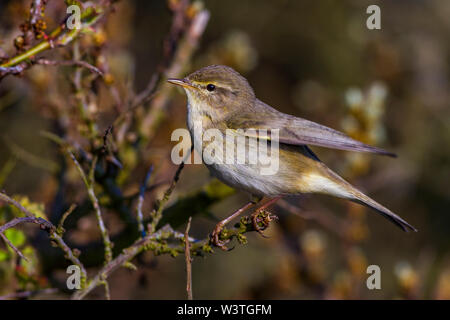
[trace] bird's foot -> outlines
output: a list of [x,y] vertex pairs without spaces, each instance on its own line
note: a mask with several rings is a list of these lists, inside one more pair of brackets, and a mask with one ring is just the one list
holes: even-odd
[[224,227],[223,223],[218,223],[211,234],[210,235],[210,243],[215,246],[220,248],[221,250],[225,251],[229,251],[233,249],[234,248],[229,248],[225,245],[227,244],[231,241],[230,239],[222,240],[220,238]]
[[262,232],[269,226],[270,222],[274,220],[278,220],[277,216],[272,214],[268,211],[264,209],[262,210],[256,210],[250,217],[254,230],[258,232],[259,234],[265,238],[269,238]]

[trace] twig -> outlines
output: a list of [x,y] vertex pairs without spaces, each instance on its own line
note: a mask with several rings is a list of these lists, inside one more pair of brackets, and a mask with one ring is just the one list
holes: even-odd
[[43,16],[45,7],[47,0],[33,0],[30,7],[29,16],[28,20],[20,26],[23,31],[22,36],[18,36],[21,38],[20,44],[16,45],[17,51],[22,51],[25,49],[29,48],[34,37],[36,37],[41,34],[43,34],[43,26],[45,29],[45,22],[43,22]]
[[18,255],[23,259],[28,262],[28,260],[22,253],[19,249],[15,247],[13,243],[2,233],[4,232],[0,232],[0,237],[2,237],[2,238],[8,246],[12,248],[16,253]]
[[107,153],[109,149],[108,146],[108,136],[112,135],[113,125],[110,125],[105,131],[104,135],[103,136],[103,142],[102,151],[103,153]]
[[189,217],[185,232],[185,250],[186,272],[186,288],[188,300],[193,300],[192,283],[192,262],[190,254],[189,232],[191,224],[192,217]]
[[17,55],[6,62],[0,65],[0,79],[10,74],[18,74],[32,65],[25,62],[29,61],[38,54],[50,49],[61,46],[65,46],[70,43],[81,34],[86,31],[102,18],[105,14],[111,10],[109,1],[105,1],[102,5],[99,5],[85,9],[81,14],[82,18],[81,27],[79,28],[70,29],[66,28],[65,21],[62,23],[43,41],[22,53]]
[[13,142],[13,140],[5,135],[2,139],[13,155],[17,158],[21,160],[31,166],[38,168],[43,169],[52,173],[58,172],[59,168],[58,164],[51,160],[36,155],[32,153]]
[[105,296],[106,300],[111,300],[109,285],[109,284],[105,277],[103,280],[102,278],[101,285],[102,283],[105,289]]
[[77,60],[65,60],[61,61],[49,60],[41,58],[36,61],[37,64],[55,66],[78,66],[83,67],[94,73],[95,73],[102,77],[104,76],[104,73],[98,68],[90,64],[85,61]]
[[80,268],[81,278],[81,284],[82,288],[86,285],[87,275],[85,268],[72,249],[70,249],[59,234],[57,233],[54,225],[50,222],[42,218],[37,217],[27,209],[17,202],[5,194],[0,191],[0,199],[10,205],[15,207],[28,217],[16,218],[14,219],[4,225],[0,227],[0,233],[3,233],[7,229],[11,228],[19,224],[24,223],[31,223],[38,224],[42,230],[46,230],[49,234],[50,238],[62,249],[65,254],[66,259],[67,259]]
[[76,204],[72,204],[69,208],[63,215],[60,220],[58,224],[57,230],[58,234],[62,234],[64,232],[64,228],[63,227],[64,223],[67,218],[75,209],[77,207]]
[[97,198],[94,191],[94,172],[97,160],[96,156],[92,163],[91,170],[88,178],[85,173],[83,169],[78,161],[75,157],[73,153],[66,149],[66,151],[69,155],[74,163],[87,189],[89,198],[94,208],[96,215],[99,228],[103,239],[105,250],[105,258],[106,262],[110,262],[112,259],[112,244],[110,240],[109,235],[104,223],[100,206]]
[[[173,60],[164,72],[159,76],[161,84],[167,77],[179,77],[183,71],[197,46],[199,40],[204,31],[209,20],[210,14],[206,9],[199,12],[195,15],[179,45],[173,56]],[[163,111],[169,101],[170,91],[172,88],[168,86],[163,86],[160,93],[153,101],[151,107],[140,125],[140,130],[147,139],[151,137],[154,133],[156,128],[164,117],[164,113]]]
[[159,200],[151,214],[152,220],[151,224],[149,226],[149,232],[150,234],[154,233],[159,222],[162,216],[162,212],[164,208],[165,205],[170,198],[171,195],[179,179],[182,170],[183,170],[184,166],[184,162],[182,162],[179,166],[175,174],[171,184],[164,194],[163,199]]
[[152,75],[150,80],[146,87],[142,92],[135,96],[135,97],[132,102],[130,109],[133,109],[139,106],[148,102],[151,98],[152,97],[159,79],[159,77],[157,73],[156,73]]
[[140,188],[138,201],[137,208],[137,218],[139,230],[141,234],[142,237],[145,237],[146,234],[143,222],[143,218],[142,207],[144,200],[145,193],[147,186],[149,180],[153,171],[153,165],[151,165],[148,170],[146,174],[145,178]]
[[[76,68],[74,72],[73,81],[75,97],[77,101],[78,110],[82,120],[85,124],[88,129],[90,135],[89,138],[92,139],[97,136],[97,125],[93,120],[91,116],[89,105],[87,98],[86,90],[83,88],[82,81],[82,73],[80,68]],[[73,57],[75,61],[79,61],[81,56],[78,42],[75,42],[73,48]]]
[[28,67],[27,63],[21,63],[16,65],[8,67],[0,66],[0,79],[9,74],[16,75],[20,74]]
[[[125,265],[137,255],[144,250],[151,250],[157,254],[169,253],[173,256],[180,254],[186,254],[186,239],[190,242],[189,247],[190,255],[200,255],[213,252],[208,239],[196,240],[182,233],[175,231],[168,225],[167,225],[153,233],[149,233],[145,237],[138,240],[131,246],[123,250],[121,254],[104,266],[90,282],[88,286],[83,289],[76,292],[72,295],[72,299],[83,299],[94,289],[112,274],[117,269]],[[236,237],[241,244],[246,243],[245,233],[255,231],[250,217],[243,217],[237,226],[226,230],[222,231],[221,237],[222,241]],[[180,240],[180,245],[176,246],[167,246],[167,240],[172,238],[176,240]]]
[[[31,218],[35,218],[34,214],[24,207],[19,203],[2,192],[0,192],[0,200],[9,204],[15,207],[25,214],[26,216]],[[0,229],[1,230],[1,227]],[[3,231],[0,231],[1,232]]]
[[[71,298],[77,300],[83,299],[85,297],[94,289],[110,276],[114,271],[123,266],[141,252],[147,249],[154,250],[161,249],[160,253],[179,252],[179,253],[184,252],[185,248],[184,243],[177,247],[172,248],[168,247],[164,247],[159,242],[172,238],[180,240],[184,240],[184,234],[174,231],[168,226],[163,228],[152,234],[147,234],[147,236],[138,240],[131,246],[123,250],[123,252],[110,262],[103,267],[93,279],[92,279],[87,287],[74,293]],[[202,251],[206,241],[197,241],[194,239],[188,238],[188,240],[192,242],[191,252],[198,252]]]
[[[113,139],[112,135],[113,129],[113,125],[109,125],[105,132],[103,136],[103,145],[101,151],[105,156],[106,160],[109,161],[115,165],[119,168],[123,169],[123,165],[120,162],[114,155],[114,150],[116,150]],[[110,136],[111,136],[110,140],[110,144],[112,145],[113,150],[109,147],[108,140],[109,135]]]
[[64,241],[61,236],[60,236],[55,232],[50,233],[50,238],[63,250],[65,258],[70,261],[75,265],[79,267],[80,271],[80,276],[81,288],[84,288],[87,282],[87,274],[86,270],[81,262],[78,257],[79,256],[78,252],[76,255],[75,250],[70,249],[70,248]]
[[12,220],[6,223],[0,227],[0,233],[2,233],[8,229],[15,227],[17,225],[24,223],[33,223],[39,225],[41,229],[51,231],[54,227],[50,222],[42,218],[34,217],[27,217],[15,218]]
[[169,6],[173,13],[172,23],[170,31],[166,37],[163,44],[163,54],[164,58],[159,67],[160,71],[152,75],[145,89],[133,98],[130,109],[133,109],[140,105],[145,104],[154,93],[158,83],[164,75],[165,70],[169,67],[171,62],[175,55],[178,42],[183,33],[184,29],[188,27],[188,20],[186,16],[186,11],[189,6],[189,0],[182,0],[174,2],[170,2]]

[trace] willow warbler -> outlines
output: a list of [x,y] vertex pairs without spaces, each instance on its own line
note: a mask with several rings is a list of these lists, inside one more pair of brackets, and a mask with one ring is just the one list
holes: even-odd
[[[201,69],[182,79],[167,79],[170,83],[181,86],[187,94],[187,123],[196,151],[203,156],[204,161],[211,173],[223,182],[237,189],[246,191],[259,200],[265,196],[272,199],[263,206],[265,208],[283,196],[307,193],[317,193],[330,195],[356,202],[371,208],[394,223],[405,231],[417,231],[414,227],[398,216],[361,192],[331,170],[309,149],[308,145],[361,152],[368,152],[390,156],[396,156],[382,149],[359,142],[340,132],[310,121],[280,112],[256,98],[254,91],[246,79],[230,67],[219,65],[213,65]],[[250,139],[277,145],[278,168],[274,174],[262,174],[260,162],[247,161],[258,156],[258,146],[250,143]],[[236,143],[238,137],[246,139],[246,150],[236,150],[238,154],[246,151],[245,161],[219,161],[226,152],[218,144]],[[252,201],[218,224],[212,234],[213,244],[226,249],[224,241],[220,240],[220,233],[224,225],[253,205],[256,201]],[[194,132],[198,123],[200,123],[200,132],[204,133],[211,129],[219,133],[221,139],[215,139],[206,144],[202,141],[202,135]],[[215,154],[205,152],[207,148],[211,149],[211,144],[217,147]],[[253,213],[253,225],[259,230]],[[276,141],[270,133],[277,133]]]

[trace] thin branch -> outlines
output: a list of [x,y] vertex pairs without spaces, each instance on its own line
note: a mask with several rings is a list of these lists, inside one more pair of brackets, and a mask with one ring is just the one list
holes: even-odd
[[64,223],[67,218],[75,209],[77,207],[76,204],[72,204],[69,208],[63,215],[60,220],[58,224],[57,230],[58,234],[62,234],[64,232],[64,228],[63,227]]
[[151,165],[148,170],[146,174],[145,178],[140,188],[138,201],[137,208],[137,218],[139,230],[143,238],[146,234],[143,222],[143,218],[142,207],[144,200],[145,193],[147,186],[149,180],[153,171],[153,165]]
[[164,194],[163,199],[159,200],[151,214],[152,220],[151,224],[149,226],[149,232],[150,234],[155,232],[156,228],[156,227],[161,219],[164,207],[170,198],[171,195],[179,179],[182,170],[183,170],[184,166],[184,162],[182,162],[179,166],[175,174],[171,184]]
[[25,62],[32,60],[36,55],[45,51],[56,47],[65,46],[70,43],[81,34],[88,30],[107,13],[112,10],[110,1],[106,1],[101,4],[94,7],[90,7],[81,12],[82,20],[80,28],[67,29],[66,25],[66,21],[64,21],[43,41],[22,53],[17,55],[0,65],[0,79],[10,74],[18,74],[33,65]]
[[78,257],[80,255],[74,251],[76,250],[72,250],[56,232],[51,232],[50,237],[58,246],[58,247],[62,249],[65,255],[65,258],[70,261],[75,265],[79,267],[80,269],[81,277],[80,275],[81,288],[85,287],[85,286],[87,282],[87,273],[85,268],[81,261],[80,261]]
[[[18,209],[28,217],[33,218],[35,218],[35,215],[28,210],[19,203],[2,192],[0,192],[0,200],[17,208]],[[2,229],[0,228],[0,232],[3,232]]]
[[24,223],[33,223],[39,225],[41,229],[51,231],[54,227],[50,222],[42,218],[34,217],[35,216],[31,217],[27,217],[15,218],[12,220],[6,223],[0,227],[0,233],[4,233],[4,231],[5,231],[16,226],[17,225]]
[[8,74],[14,75],[18,75],[22,73],[28,66],[28,64],[24,62],[13,66],[8,67],[0,66],[0,79],[7,75]]
[[103,279],[102,279],[101,283],[104,287],[105,291],[105,296],[106,300],[111,300],[109,284],[107,280],[105,279],[107,278]]
[[18,159],[26,163],[31,166],[38,168],[43,169],[52,173],[58,172],[59,168],[58,164],[53,161],[34,154],[13,142],[13,139],[9,138],[8,136],[4,135],[2,139],[13,155]]
[[[101,284],[116,270],[122,266],[124,266],[137,255],[141,252],[147,249],[156,251],[158,248],[160,253],[179,253],[184,252],[185,244],[181,243],[184,239],[184,234],[172,230],[169,226],[165,226],[156,232],[138,240],[132,245],[122,251],[123,252],[110,262],[106,264],[90,282],[86,288],[79,290],[72,295],[72,299],[79,300],[84,298],[94,289]],[[205,241],[196,241],[195,239],[187,238],[193,244],[190,248],[192,252],[197,252],[198,255],[205,245]],[[182,245],[175,247],[164,247],[160,243],[171,238],[178,239]]]
[[[198,44],[199,40],[203,33],[209,20],[210,15],[208,11],[205,9],[197,13],[193,18],[185,33],[184,37],[182,37],[176,50],[173,55],[172,60],[168,67],[160,74],[159,79],[160,85],[167,77],[180,77]],[[151,107],[140,125],[140,130],[147,139],[152,137],[157,127],[161,122],[164,117],[164,111],[169,100],[171,87],[167,86],[162,86],[160,92],[152,102]]]
[[0,237],[2,237],[2,238],[8,246],[12,248],[16,253],[18,255],[23,259],[28,262],[28,260],[17,247],[15,247],[13,243],[1,232],[0,233]]
[[[105,156],[106,160],[112,163],[119,168],[123,169],[123,166],[121,162],[116,158],[114,154],[114,150],[118,150],[117,149],[114,143],[113,136],[113,130],[114,126],[110,125],[105,131],[104,135],[103,136],[103,145],[101,151]],[[108,143],[108,137],[109,137],[111,136],[110,140],[109,138],[110,143]]]
[[106,262],[110,262],[112,259],[112,244],[109,235],[104,223],[100,206],[97,198],[94,191],[94,172],[97,160],[96,156],[92,163],[89,178],[86,175],[83,169],[78,161],[75,157],[73,153],[66,149],[66,151],[69,155],[74,163],[87,189],[89,198],[95,211],[99,228],[103,239],[105,250],[105,258]]
[[188,300],[193,300],[192,281],[192,260],[190,254],[189,229],[190,230],[191,223],[192,217],[189,217],[185,232],[185,250],[186,272],[186,288]]
[[185,30],[189,25],[189,22],[186,13],[189,6],[189,0],[182,0],[174,2],[170,2],[169,6],[173,13],[172,24],[170,30],[163,43],[163,60],[158,68],[160,71],[152,75],[145,89],[133,98],[130,109],[133,109],[149,101],[155,92],[158,82],[160,81],[175,55],[178,43]]
[[130,109],[133,109],[148,102],[153,96],[156,86],[158,82],[159,78],[157,73],[156,73],[152,75],[150,80],[145,89],[137,95],[134,98],[131,105]]
[[86,284],[87,276],[86,270],[76,254],[67,245],[62,238],[56,231],[56,227],[50,222],[42,218],[37,217],[22,205],[5,194],[0,191],[0,199],[10,205],[14,206],[19,210],[26,215],[26,217],[16,218],[12,220],[0,227],[0,233],[2,233],[6,230],[22,223],[31,223],[38,224],[40,228],[48,232],[51,239],[62,249],[65,254],[66,259],[67,259],[80,268],[81,278],[81,283],[83,288]]
[[83,67],[94,73],[95,73],[102,77],[104,76],[104,73],[98,68],[90,64],[85,61],[79,60],[63,60],[61,61],[49,60],[41,58],[36,61],[37,64],[55,66],[76,66]]
[[29,48],[34,38],[44,34],[43,29],[45,25],[43,18],[45,7],[47,0],[33,0],[31,4],[29,13],[29,17],[26,22],[21,25],[21,28],[23,32],[21,36],[19,36],[21,39],[20,44],[16,45],[17,51],[22,51]]
[[[74,293],[71,298],[76,300],[83,299],[106,279],[116,270],[122,266],[126,266],[128,262],[144,250],[150,250],[157,254],[169,253],[173,256],[180,254],[186,254],[186,234],[175,231],[168,225],[167,225],[153,233],[150,233],[145,237],[138,240],[131,246],[123,250],[121,254],[105,265],[89,283],[87,287]],[[245,233],[255,231],[252,221],[250,217],[242,217],[238,225],[232,228],[223,230],[221,234],[221,239],[224,240],[235,238],[242,244],[246,243]],[[197,240],[187,236],[189,244],[190,255],[201,256],[205,253],[209,253],[213,252],[209,239]],[[179,240],[181,244],[173,246],[169,246],[166,241],[170,239]],[[269,224],[271,219],[268,219],[263,222]]]
[[[89,138],[92,139],[97,136],[97,126],[95,122],[92,118],[89,106],[88,97],[86,91],[83,87],[82,82],[82,73],[80,68],[75,68],[73,78],[74,92],[76,100],[79,113],[81,118],[85,124],[88,129],[89,134]],[[78,42],[75,42],[73,46],[73,60],[80,61],[80,47]]]

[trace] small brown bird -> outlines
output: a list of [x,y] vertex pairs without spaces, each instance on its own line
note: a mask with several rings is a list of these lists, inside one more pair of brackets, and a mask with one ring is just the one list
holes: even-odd
[[[320,193],[350,200],[371,208],[394,223],[405,231],[417,231],[413,226],[351,185],[331,170],[309,149],[308,145],[360,152],[368,152],[390,156],[395,155],[382,149],[359,142],[340,132],[310,121],[280,112],[256,98],[254,91],[245,78],[228,66],[213,65],[201,69],[182,79],[167,79],[171,83],[183,87],[188,97],[187,123],[196,149],[203,157],[205,163],[212,174],[225,183],[240,190],[247,191],[259,201],[264,196],[273,198],[252,215],[254,228],[259,231],[256,214],[276,201],[283,196],[307,193]],[[220,162],[225,152],[207,153],[205,148],[212,146],[202,142],[202,135],[195,132],[196,123],[201,123],[200,131],[204,133],[209,129],[214,129],[221,134],[222,141],[215,139],[209,144],[223,144],[223,140],[235,146],[237,136],[273,143],[271,132],[278,131],[278,169],[274,175],[261,174],[261,163]],[[253,205],[256,201],[252,201],[218,224],[212,234],[213,243],[225,250],[225,242],[220,239],[220,233],[224,225]],[[258,148],[247,141],[245,145],[247,149],[246,159],[258,155]],[[216,150],[223,150],[218,145]]]

